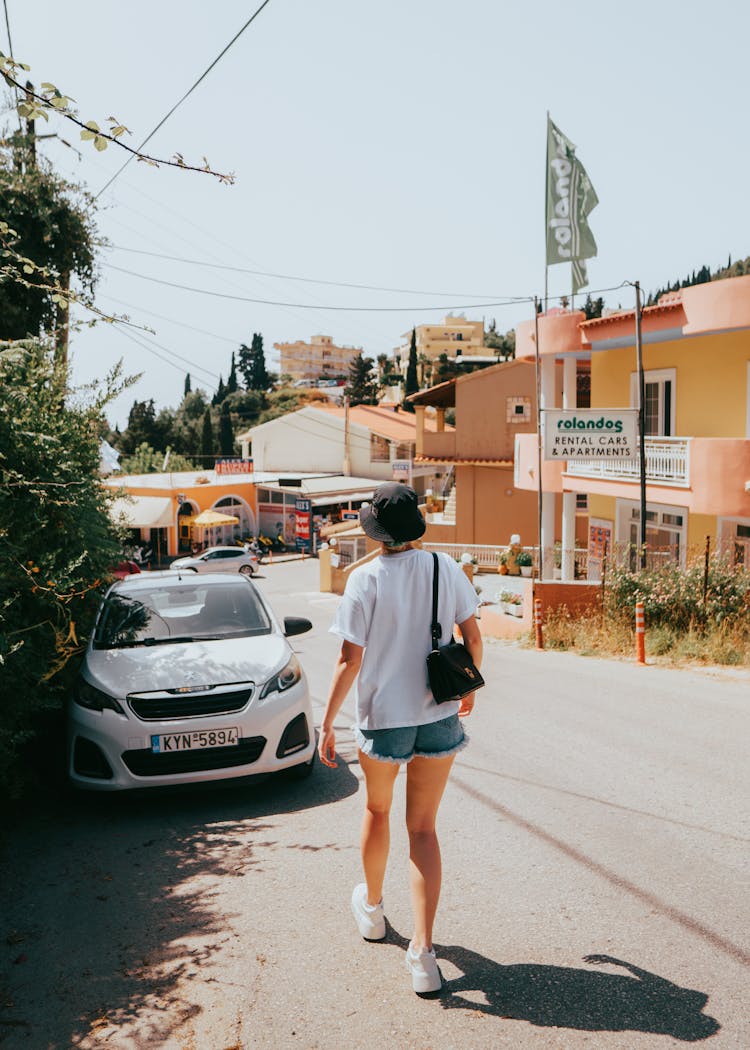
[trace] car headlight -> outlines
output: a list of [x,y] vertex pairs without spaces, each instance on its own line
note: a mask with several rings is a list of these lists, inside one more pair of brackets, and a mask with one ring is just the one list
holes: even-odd
[[261,691],[259,699],[262,700],[268,696],[271,692],[282,692],[294,685],[300,680],[302,674],[300,665],[296,656],[292,656],[286,666],[272,678],[266,682]]
[[93,686],[81,677],[75,685],[73,692],[73,698],[76,703],[87,709],[101,712],[106,708],[121,714],[125,714],[118,700]]

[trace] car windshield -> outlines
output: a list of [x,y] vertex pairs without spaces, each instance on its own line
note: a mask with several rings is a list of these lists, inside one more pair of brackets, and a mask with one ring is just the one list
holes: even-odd
[[257,593],[250,584],[238,586],[213,582],[209,585],[188,583],[175,587],[140,588],[132,594],[114,591],[105,599],[94,635],[94,649],[106,649],[254,636],[271,633],[271,622]]

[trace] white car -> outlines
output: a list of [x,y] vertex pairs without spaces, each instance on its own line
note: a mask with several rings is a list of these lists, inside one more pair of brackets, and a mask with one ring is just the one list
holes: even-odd
[[199,555],[179,558],[172,562],[168,568],[175,570],[184,570],[203,573],[228,572],[238,572],[248,576],[254,575],[258,568],[259,562],[256,554],[246,548],[237,546],[216,546],[208,548]]
[[309,775],[315,759],[315,737],[307,679],[286,637],[312,629],[309,619],[287,617],[281,626],[252,581],[242,576],[177,574],[166,571],[138,574],[113,584],[105,595],[68,708],[68,770],[71,781],[80,788],[108,791],[208,781],[286,770],[296,779]]

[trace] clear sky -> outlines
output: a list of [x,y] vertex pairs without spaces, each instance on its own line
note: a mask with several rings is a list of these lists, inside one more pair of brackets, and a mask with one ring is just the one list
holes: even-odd
[[[600,253],[588,264],[591,290],[639,279],[646,292],[699,267],[749,255],[748,206],[747,63],[750,17],[748,0],[656,0],[504,3],[497,0],[273,0],[148,146],[159,155],[207,156],[216,169],[236,172],[237,184],[226,188],[207,176],[131,164],[99,200],[98,228],[115,248],[102,250],[98,294],[102,307],[126,313],[157,331],[148,351],[106,325],[73,336],[74,377],[81,382],[100,376],[118,359],[143,376],[112,408],[111,420],[124,425],[132,400],[153,397],[158,407],[179,404],[186,372],[209,392],[228,371],[231,350],[261,331],[272,367],[272,344],[325,333],[372,356],[393,350],[406,330],[463,306],[466,317],[491,319],[504,331],[530,313],[529,306],[483,307],[503,297],[542,294],[544,282],[545,111],[575,144],[601,201],[589,219]],[[34,82],[51,81],[75,99],[84,120],[115,116],[133,130],[133,145],[148,133],[230,40],[260,2],[115,2],[7,0],[15,58],[31,64]],[[115,146],[100,155],[61,120],[55,127],[82,155],[52,139],[41,150],[66,175],[98,192],[125,157]],[[122,247],[315,280],[384,286],[396,291],[374,292],[227,271],[124,252]],[[296,305],[275,306],[227,300],[168,287],[111,269],[111,265],[193,288]],[[570,288],[568,267],[550,270],[550,291],[562,295]],[[632,305],[631,288],[604,294],[609,306]],[[399,307],[398,312],[333,311],[325,306]]]

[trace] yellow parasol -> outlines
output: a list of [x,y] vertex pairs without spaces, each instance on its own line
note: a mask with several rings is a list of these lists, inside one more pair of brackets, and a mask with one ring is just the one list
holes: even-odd
[[239,518],[212,510],[207,510],[190,519],[190,524],[194,526],[210,527],[219,525],[234,524],[239,522]]

